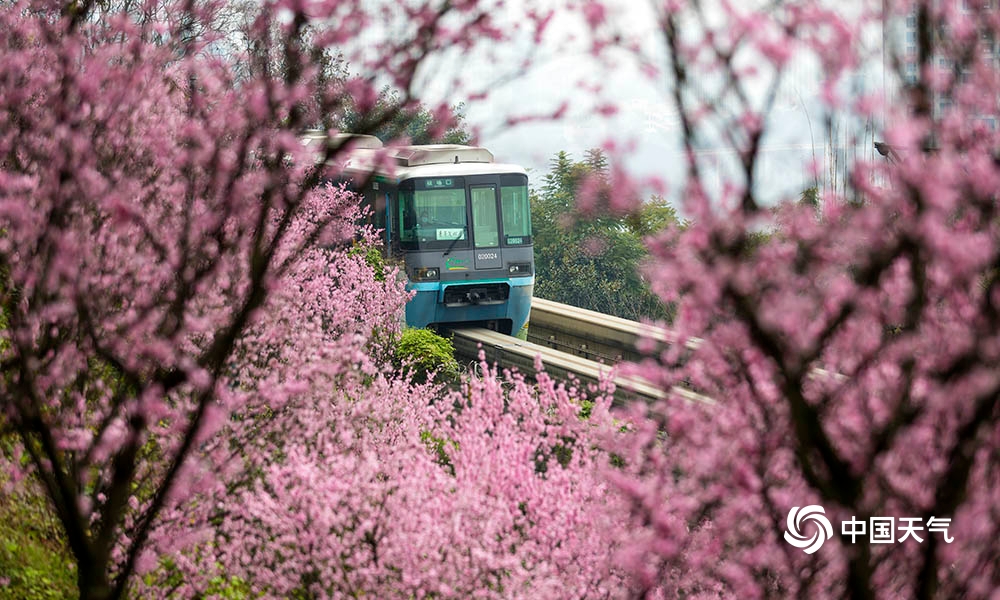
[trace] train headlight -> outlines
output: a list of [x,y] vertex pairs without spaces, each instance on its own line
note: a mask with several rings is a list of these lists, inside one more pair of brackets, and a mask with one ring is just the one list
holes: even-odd
[[417,281],[430,281],[439,279],[439,269],[435,267],[419,267],[414,269],[413,274],[413,279]]
[[515,264],[510,264],[508,268],[509,274],[513,276],[531,275],[531,263],[517,263]]

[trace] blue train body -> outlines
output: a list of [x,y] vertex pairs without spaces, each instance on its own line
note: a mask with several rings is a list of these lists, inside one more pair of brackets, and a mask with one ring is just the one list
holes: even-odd
[[[534,284],[534,276],[493,280],[486,280],[469,283],[450,284],[439,282],[409,282],[406,289],[416,292],[406,307],[406,323],[412,327],[425,327],[445,324],[466,323],[482,323],[509,334],[524,336],[527,330]],[[444,299],[451,289],[457,286],[466,286],[493,285],[498,284],[509,286],[509,297],[504,301],[490,303],[445,304]]]
[[[435,145],[382,148],[376,139],[365,136],[355,136],[361,143],[350,154],[342,170],[364,197],[372,224],[383,231],[387,256],[404,262],[408,289],[415,294],[406,306],[406,324],[412,327],[437,327],[459,325],[479,325],[520,337],[526,336],[534,283],[534,265],[527,177],[523,167],[496,163],[487,149],[456,145]],[[389,160],[391,168],[382,167]]]

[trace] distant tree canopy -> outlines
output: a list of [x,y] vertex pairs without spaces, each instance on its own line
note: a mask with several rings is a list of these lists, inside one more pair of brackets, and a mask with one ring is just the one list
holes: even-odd
[[[344,131],[353,132],[369,132],[385,141],[390,140],[409,139],[411,144],[470,144],[472,136],[464,122],[464,104],[457,104],[444,114],[433,112],[421,103],[405,103],[397,92],[384,89],[380,94],[375,106],[362,114],[350,107],[337,125]],[[379,123],[373,129],[371,123]]]
[[681,224],[674,208],[663,197],[653,196],[636,212],[622,217],[605,213],[582,217],[576,212],[579,193],[596,194],[600,198],[614,193],[609,180],[607,157],[598,148],[587,151],[583,160],[576,161],[565,151],[557,153],[550,162],[550,169],[540,189],[532,191],[531,201],[537,278],[535,292],[540,297],[630,319],[670,319],[672,310],[653,295],[641,274],[642,263],[649,257],[642,238],[673,224]]

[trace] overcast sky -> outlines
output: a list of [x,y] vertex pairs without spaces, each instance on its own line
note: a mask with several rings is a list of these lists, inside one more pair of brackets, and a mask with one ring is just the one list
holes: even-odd
[[[492,91],[487,99],[466,104],[467,122],[481,131],[480,144],[492,150],[499,161],[521,164],[533,172],[532,183],[538,185],[553,155],[562,149],[581,159],[585,151],[612,139],[618,148],[633,147],[623,158],[630,171],[638,176],[660,175],[675,193],[682,177],[678,121],[669,99],[667,85],[640,72],[639,63],[622,50],[611,55],[613,60],[598,61],[589,55],[584,44],[586,30],[581,20],[560,15],[550,27],[550,40],[540,48],[530,48],[530,42],[481,49],[479,53],[460,57],[462,74],[484,82],[506,77],[519,59],[533,51],[540,59],[529,73]],[[767,138],[758,176],[760,194],[769,200],[797,194],[814,183],[806,164],[814,158],[823,163],[827,132],[823,129],[822,106],[818,101],[819,77],[814,61],[800,56],[789,72],[772,116],[773,129]],[[654,20],[646,2],[618,0],[610,16],[620,28],[642,41],[644,50],[663,66]],[[567,99],[571,108],[564,118],[554,122],[530,122],[512,128],[504,126],[506,116],[549,112]],[[620,109],[614,117],[599,117],[590,110],[594,105],[608,100]],[[851,94],[871,85],[874,79],[870,73],[846,83]],[[707,146],[703,154],[704,160],[725,162],[727,154]],[[599,83],[604,88],[599,98],[590,90],[576,87],[580,80],[588,85]],[[512,15],[520,7],[509,4]]]

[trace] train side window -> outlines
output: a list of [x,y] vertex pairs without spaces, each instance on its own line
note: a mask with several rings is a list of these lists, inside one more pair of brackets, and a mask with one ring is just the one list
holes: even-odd
[[387,225],[386,218],[386,212],[385,205],[386,207],[385,195],[379,193],[375,205],[375,224],[378,229],[385,230]]
[[504,240],[506,245],[526,245],[531,244],[531,235],[530,206],[527,183],[527,178],[522,175],[506,175],[501,177],[501,208]]

